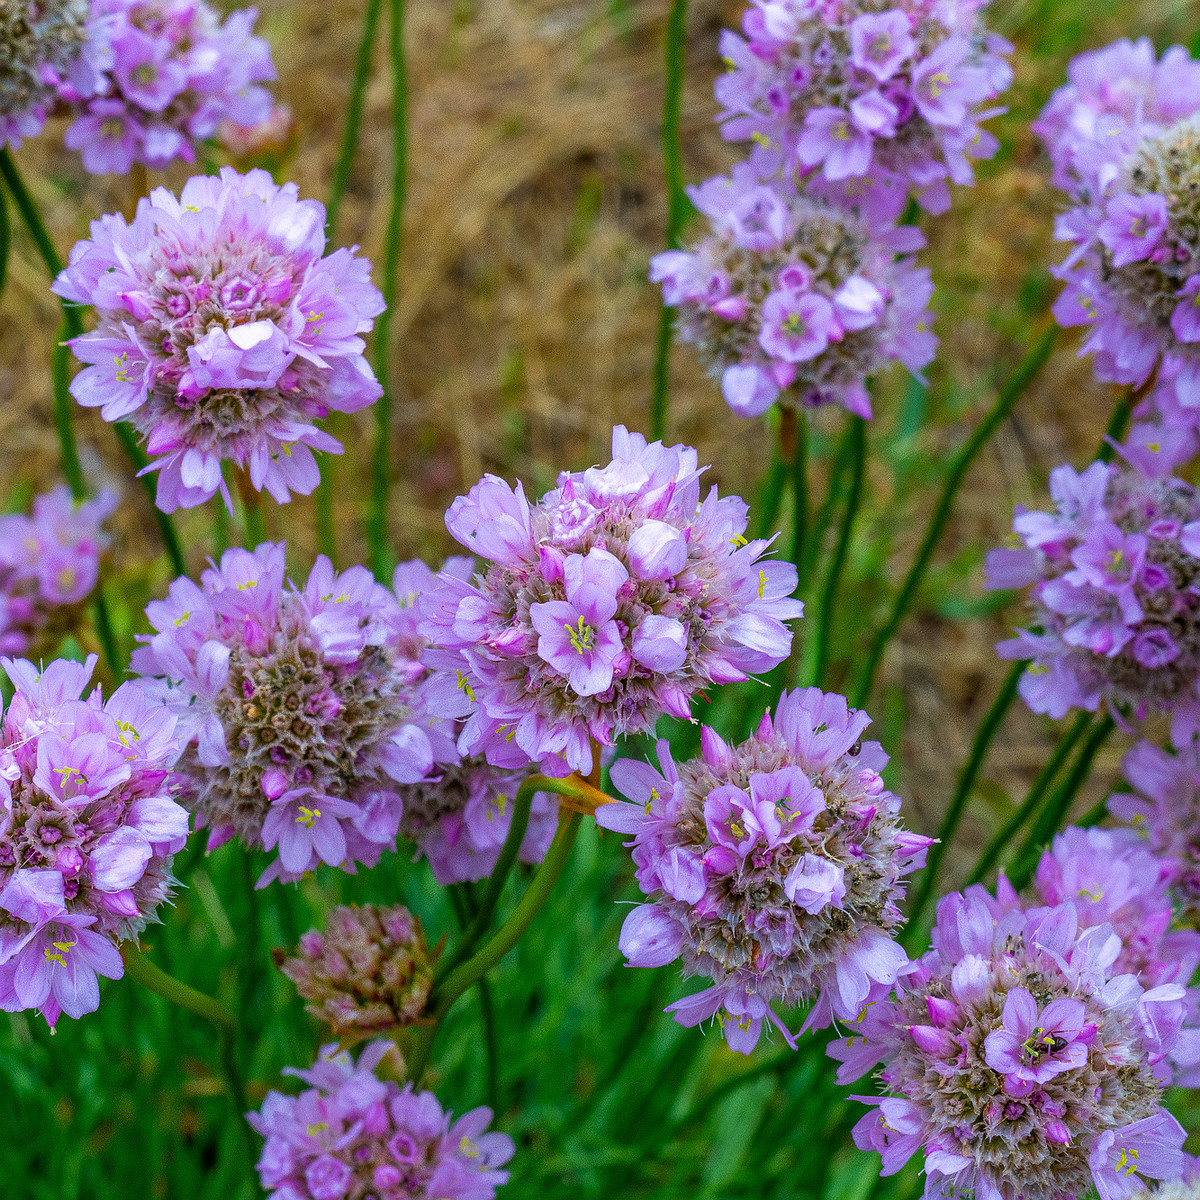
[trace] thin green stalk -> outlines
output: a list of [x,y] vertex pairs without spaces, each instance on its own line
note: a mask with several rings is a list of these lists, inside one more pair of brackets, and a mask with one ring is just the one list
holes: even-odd
[[0,187],[0,296],[2,296],[7,278],[7,273],[12,241],[11,219],[4,189]]
[[1119,400],[1113,410],[1096,456],[1098,461],[1108,462],[1112,460],[1116,453],[1115,443],[1119,443],[1127,428],[1134,408],[1140,399],[1144,389],[1129,388]]
[[1078,714],[1071,726],[1061,737],[1050,757],[1035,779],[1025,800],[988,844],[968,879],[968,883],[978,883],[988,872],[1037,807],[1048,788],[1091,722],[1092,714],[1086,711]]
[[391,375],[389,371],[391,318],[396,300],[407,184],[407,79],[404,52],[405,0],[390,0],[390,52],[392,67],[393,172],[390,209],[385,241],[385,259],[382,291],[386,307],[378,320],[375,336],[376,373],[383,387],[383,394],[375,405],[376,430],[372,461],[372,496],[368,527],[371,567],[377,577],[383,578],[391,569],[391,551],[388,540],[388,520],[390,477]]
[[[756,515],[755,538],[768,538],[774,533],[787,478],[786,465],[781,458],[776,420],[771,433],[771,457],[768,470],[760,486],[757,502],[754,510]],[[772,416],[777,415],[774,406],[771,411]]]
[[1111,714],[1106,713],[1092,727],[1076,759],[1066,777],[1041,812],[1016,859],[1010,877],[1014,887],[1019,889],[1027,883],[1032,874],[1042,848],[1058,830],[1079,790],[1086,778],[1096,755],[1116,726]]
[[500,962],[522,937],[552,891],[570,856],[582,819],[578,812],[564,813],[550,848],[527,889],[509,917],[489,941],[471,958],[457,967],[433,990],[428,1007],[433,1017],[432,1024],[422,1027],[415,1047],[409,1058],[409,1074],[415,1088],[420,1085],[438,1029],[455,1001]]
[[53,419],[59,442],[62,469],[73,496],[78,501],[86,498],[87,491],[79,458],[74,425],[74,400],[70,393],[70,367],[71,353],[68,342],[82,332],[78,310],[64,306],[64,315],[52,353]]
[[[684,67],[687,0],[671,0],[665,39],[665,79],[662,134],[664,169],[667,192],[667,247],[676,249],[687,212],[687,200],[683,185],[682,154],[680,132],[680,114]],[[660,319],[652,381],[651,416],[651,439],[660,439],[665,437],[668,401],[668,367],[671,348],[671,312],[664,306]]]
[[808,451],[807,419],[801,413],[796,423],[796,440],[794,456],[791,466],[793,509],[793,538],[790,558],[799,571],[802,567],[807,533],[809,498],[807,465]]
[[[340,150],[326,206],[326,232],[331,241],[335,239],[341,206],[349,180],[356,151],[378,22],[382,7],[382,0],[368,0],[361,39],[358,47]],[[316,524],[318,549],[335,561],[336,539],[333,505],[335,458],[326,454],[316,495]]]
[[820,603],[814,662],[810,684],[819,684],[824,678],[827,665],[838,588],[845,563],[856,517],[861,503],[866,443],[865,422],[861,417],[851,416],[849,431],[850,441],[851,483],[832,558],[827,572]]
[[[157,507],[155,476],[148,474],[139,477],[147,496],[159,530],[159,534],[176,576],[186,575],[186,564],[176,530],[169,516]],[[127,456],[138,474],[147,465],[148,459],[138,442],[136,431],[125,422],[116,422],[115,429]]]
[[828,476],[825,495],[810,524],[802,566],[798,568],[800,580],[808,580],[812,577],[819,559],[826,532],[830,526],[835,508],[842,497],[845,477],[851,468],[851,429],[849,421],[844,427],[836,443]]
[[1027,659],[1013,663],[995,700],[978,728],[971,750],[937,834],[938,841],[930,848],[920,884],[909,911],[906,942],[912,950],[912,943],[924,941],[920,930],[923,914],[932,897],[941,863],[961,820],[976,780],[985,760],[994,737],[1017,694],[1018,686],[1028,664]]
[[491,987],[486,977],[481,977],[476,985],[478,992],[485,1048],[486,1090],[487,1105],[495,1112],[500,1110],[499,1094],[499,1057],[495,1010]]
[[889,616],[872,641],[865,664],[857,682],[852,703],[861,709],[869,697],[876,673],[888,644],[898,628],[915,596],[923,576],[948,522],[955,498],[972,463],[997,429],[1010,414],[1017,401],[1038,374],[1052,353],[1058,333],[1058,325],[1051,324],[1036,341],[1002,386],[992,407],[954,458],[916,556],[893,603]]

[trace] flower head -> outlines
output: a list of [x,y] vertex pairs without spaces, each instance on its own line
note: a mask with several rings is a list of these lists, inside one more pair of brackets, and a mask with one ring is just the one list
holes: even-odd
[[924,0],[900,0],[887,10],[861,0],[824,4],[779,0],[753,0],[743,17],[743,36],[725,31],[720,49],[731,69],[715,84],[724,136],[730,140],[753,139],[783,176],[795,169],[816,175],[846,195],[845,184],[864,180],[891,193],[889,220],[898,217],[910,187],[926,210],[941,213],[949,204],[948,180],[967,185],[974,179],[969,159],[990,157],[998,144],[979,124],[1002,109],[983,107],[1007,88],[1013,75],[1005,59],[1012,47],[982,27],[979,2],[959,0],[933,5]]
[[898,826],[899,799],[886,789],[878,773],[888,760],[878,744],[860,740],[870,718],[848,707],[844,698],[812,689],[783,694],[773,718],[768,714],[752,738],[732,748],[706,728],[701,758],[676,766],[665,741],[657,744],[661,771],[634,760],[620,760],[612,767],[613,782],[634,804],[609,803],[596,811],[599,825],[631,835],[638,882],[649,901],[631,910],[622,931],[620,946],[632,966],[660,967],[682,956],[685,973],[707,975],[713,986],[670,1007],[686,1026],[717,1014],[731,1048],[748,1054],[757,1042],[764,1018],[790,1036],[769,1005],[777,999],[789,1006],[816,999],[806,1026],[823,1027],[836,1017],[853,1021],[874,992],[893,983],[908,960],[890,935],[899,926],[903,876],[922,863],[930,839],[909,834]]
[[[1033,659],[1020,684],[1020,693],[1033,710],[1061,718],[1072,706],[1094,711],[1102,704],[1140,721],[1153,711],[1173,713],[1176,722],[1193,723],[1200,718],[1200,561],[1200,497],[1192,486],[1162,473],[1150,475],[1131,463],[1121,467],[1095,462],[1080,474],[1064,465],[1051,472],[1050,489],[1057,508],[1054,513],[1018,511],[1013,526],[1026,549],[993,551],[988,560],[989,586],[1010,587],[1033,583],[1030,601],[1037,633],[1025,630],[997,647],[1002,657]],[[1142,461],[1135,447],[1128,456]]]
[[453,746],[436,721],[422,719],[399,631],[401,620],[397,598],[360,566],[338,574],[322,555],[302,591],[285,578],[284,544],[265,543],[253,551],[231,549],[195,583],[184,577],[172,583],[167,599],[146,608],[156,632],[134,653],[133,669],[156,679],[161,698],[178,714],[189,744],[179,767],[185,785],[181,799],[211,831],[210,846],[236,835],[249,845],[279,850],[260,882],[295,879],[321,862],[348,868],[353,861],[374,865],[385,847],[393,846],[403,806],[397,787],[426,777],[436,758],[454,760]]
[[387,1196],[390,1200],[492,1200],[509,1173],[500,1169],[514,1154],[513,1142],[507,1135],[487,1131],[493,1112],[481,1106],[453,1122],[431,1092],[419,1092],[379,1078],[375,1069],[394,1047],[384,1041],[367,1045],[356,1064],[347,1051],[338,1052],[336,1043],[323,1046],[319,1060],[308,1070],[285,1069],[310,1086],[297,1097],[269,1091],[260,1111],[247,1115],[251,1126],[267,1140],[257,1166],[263,1188],[278,1200],[339,1200],[343,1197]]
[[143,930],[172,890],[171,856],[183,846],[188,832],[188,815],[174,799],[175,782],[171,769],[182,747],[174,719],[135,681],[123,685],[104,703],[98,689],[81,701],[96,661],[93,655],[85,665],[57,659],[41,671],[27,660],[0,660],[16,691],[0,726],[0,1006],[9,1011],[38,1008],[52,1026],[62,1011],[76,1018],[98,1007],[98,975],[119,979],[124,969],[116,945]]
[[154,168],[165,168],[172,160],[195,161],[195,145],[213,137],[224,120],[240,126],[253,126],[269,117],[272,104],[270,93],[258,84],[276,79],[268,43],[251,33],[258,11],[254,8],[237,10],[223,20],[205,0],[92,0],[89,22],[88,78],[71,80],[59,93],[71,103],[77,118],[66,133],[66,145],[80,151],[85,168],[92,173],[127,173],[135,162]]
[[793,565],[760,559],[769,542],[746,542],[747,507],[737,498],[719,498],[715,487],[702,502],[694,450],[651,443],[617,426],[610,465],[559,477],[558,487],[531,506],[522,491],[490,475],[450,506],[446,525],[457,539],[487,562],[472,583],[445,572],[419,600],[421,634],[435,647],[424,660],[438,671],[441,684],[427,701],[431,713],[464,721],[458,744],[463,756],[485,755],[494,766],[522,766],[533,760],[556,774],[591,768],[590,738],[606,746],[619,737],[651,728],[662,712],[688,717],[690,697],[712,683],[736,681],[783,661],[791,643],[785,621],[801,615],[802,606],[788,597],[797,583]]
[[42,131],[48,110],[54,105],[56,83],[70,75],[84,48],[89,7],[87,0],[43,0],[39,3],[9,3],[0,7],[0,44],[5,48],[0,63],[0,146],[19,147],[23,138],[35,136]]
[[64,486],[34,499],[32,516],[14,514],[0,517],[0,651],[11,654],[34,654],[55,649],[78,615],[79,606],[97,586],[101,557],[109,541],[100,524],[116,509],[116,495],[106,491],[92,501],[77,504]]
[[1096,1189],[1103,1200],[1125,1200],[1144,1180],[1177,1177],[1182,1167],[1183,1129],[1160,1104],[1163,1084],[1158,1068],[1177,1040],[1184,1007],[1183,988],[1174,983],[1146,989],[1133,975],[1116,973],[1121,940],[1106,923],[1083,927],[1072,901],[1029,909],[998,902],[978,886],[942,898],[930,950],[898,978],[889,997],[878,996],[847,1037],[831,1044],[830,1054],[841,1061],[838,1082],[847,1083],[879,1064],[883,1097],[858,1097],[874,1107],[853,1130],[857,1146],[881,1152],[885,1176],[896,1173],[917,1151],[922,1153],[931,1195],[948,1196],[964,1189],[1000,1200],[1054,1200]]
[[432,985],[432,964],[420,922],[403,905],[379,906],[338,906],[327,916],[325,934],[311,930],[301,938],[295,954],[289,958],[281,949],[274,952],[275,962],[307,1002],[306,1011],[327,1024],[342,1044],[416,1021],[421,1016]]
[[243,175],[225,167],[219,177],[199,176],[187,181],[178,200],[162,187],[140,203],[132,225],[114,214],[92,224],[92,239],[78,243],[53,289],[66,300],[94,305],[100,313],[97,328],[71,342],[75,355],[89,365],[72,381],[72,393],[83,406],[100,408],[106,421],[129,420],[144,438],[159,476],[157,503],[165,511],[198,505],[226,487],[220,471],[223,459],[247,470],[252,485],[284,503],[291,492],[310,493],[320,478],[312,449],[340,453],[341,445],[313,424],[331,410],[353,412],[373,402],[382,392],[363,356],[363,338],[384,304],[369,279],[369,263],[343,248],[325,257],[324,210],[316,201],[300,201],[295,184],[275,185],[264,170]]
[[809,405],[839,403],[861,417],[872,416],[865,381],[895,360],[917,373],[932,359],[936,343],[926,306],[933,292],[928,271],[915,267],[909,254],[924,243],[914,227],[874,226],[841,204],[790,193],[781,186],[760,181],[753,162],[736,167],[731,177],[717,177],[691,190],[693,201],[710,220],[712,232],[689,251],[668,251],[651,260],[651,279],[662,284],[664,303],[680,307],[677,329],[681,340],[695,344],[703,360],[721,379],[726,402],[740,416],[757,416],[775,402]]

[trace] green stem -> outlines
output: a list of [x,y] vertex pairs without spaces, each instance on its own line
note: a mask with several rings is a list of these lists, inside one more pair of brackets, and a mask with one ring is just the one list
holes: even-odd
[[768,538],[774,533],[787,477],[786,465],[781,458],[777,428],[777,410],[773,407],[770,414],[774,420],[771,437],[771,458],[767,473],[760,486],[758,499],[754,510],[757,516],[754,537],[759,538]]
[[[807,420],[801,412],[796,423],[796,439],[794,457],[791,466],[793,509],[793,537],[790,557],[798,572],[802,569],[808,524],[808,475],[807,470],[808,448]],[[804,580],[800,580],[800,591],[804,590]]]
[[[665,39],[665,79],[662,134],[665,179],[667,191],[667,248],[676,249],[686,216],[688,204],[683,185],[682,154],[680,132],[680,114],[684,67],[687,0],[671,0]],[[660,317],[652,382],[651,415],[651,439],[656,440],[665,437],[668,401],[668,367],[671,348],[671,312],[665,306]]]
[[1119,443],[1128,426],[1133,409],[1138,402],[1144,389],[1129,388],[1119,400],[1113,410],[1096,456],[1097,461],[1110,462],[1117,452],[1114,443]]
[[376,429],[372,460],[372,498],[368,526],[368,539],[372,569],[379,579],[389,574],[391,553],[388,538],[388,520],[390,477],[391,383],[389,368],[391,319],[396,300],[407,184],[407,79],[404,52],[405,0],[390,0],[390,49],[392,68],[393,171],[390,209],[385,241],[385,259],[382,291],[386,307],[379,317],[375,335],[376,372],[384,391],[375,407]]
[[1115,728],[1115,723],[1110,713],[1106,713],[1092,727],[1072,767],[1037,819],[1016,859],[1010,877],[1013,886],[1019,889],[1025,886],[1032,874],[1038,860],[1041,849],[1058,830],[1079,790],[1086,778],[1096,755]]
[[953,795],[937,834],[938,841],[930,848],[919,888],[910,908],[906,943],[919,943],[924,940],[920,933],[922,916],[932,897],[941,863],[962,818],[966,805],[995,735],[1017,694],[1018,686],[1028,664],[1026,660],[1013,663],[996,699],[980,725]]
[[[140,477],[140,481],[147,496],[158,527],[160,536],[176,576],[186,575],[186,564],[175,527],[168,515],[158,508],[155,500],[156,490],[155,476],[148,474]],[[115,426],[117,435],[131,464],[138,473],[147,465],[148,459],[138,442],[135,430],[125,422],[117,422]]]
[[918,551],[884,624],[873,640],[854,692],[853,706],[861,708],[869,697],[877,670],[887,646],[913,601],[925,571],[945,529],[957,494],[972,463],[997,429],[1010,414],[1017,401],[1038,374],[1052,353],[1058,333],[1058,325],[1051,324],[1036,341],[1002,386],[992,407],[954,458]]
[[988,844],[968,879],[968,883],[978,883],[988,872],[1012,839],[1024,825],[1034,811],[1065,761],[1069,756],[1091,722],[1092,714],[1081,711],[1071,726],[1061,737],[1050,757],[1035,779],[1022,805],[1014,812]]
[[821,553],[821,549],[835,509],[843,497],[843,485],[845,477],[851,468],[851,452],[852,430],[849,421],[844,427],[837,441],[828,475],[825,495],[810,524],[802,567],[798,568],[799,578],[804,579],[812,578]]
[[486,1091],[487,1103],[495,1113],[499,1111],[499,1056],[494,1003],[490,984],[486,977],[481,977],[477,984],[486,1055]]
[[409,1074],[414,1086],[419,1088],[438,1028],[457,999],[496,966],[519,941],[552,891],[567,862],[581,823],[581,814],[564,812],[552,844],[527,889],[509,917],[489,941],[467,961],[454,969],[434,990],[428,1006],[433,1016],[432,1024],[423,1027],[409,1062]]
[[824,678],[827,665],[838,588],[847,556],[855,520],[860,506],[865,465],[866,429],[865,421],[860,417],[852,416],[850,427],[851,484],[837,539],[821,596],[814,662],[810,684],[819,685]]
[[252,486],[246,473],[239,471],[238,480],[239,493],[242,502],[247,548],[253,549],[267,540],[264,503],[262,492]]
[[0,295],[2,297],[6,281],[12,240],[11,220],[4,189],[0,187]]

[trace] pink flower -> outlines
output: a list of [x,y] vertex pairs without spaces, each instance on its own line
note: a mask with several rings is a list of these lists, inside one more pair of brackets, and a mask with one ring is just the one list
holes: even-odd
[[785,362],[801,362],[813,359],[842,333],[832,305],[824,296],[816,293],[774,292],[767,296],[762,305],[762,324],[759,336],[759,343],[767,353]]
[[912,21],[905,12],[895,9],[882,13],[867,13],[856,17],[850,25],[851,59],[855,66],[874,75],[880,82],[886,82],[915,51],[916,43],[912,35]]
[[1118,268],[1148,258],[1161,239],[1168,225],[1167,201],[1163,196],[1154,194],[1135,196],[1123,193],[1110,199],[1105,209],[1106,217],[1098,227],[1097,234],[1102,243],[1112,252],[1112,265]]
[[822,166],[824,176],[831,181],[865,174],[871,165],[872,151],[872,138],[870,133],[859,128],[849,113],[842,109],[828,106],[813,109],[807,114],[797,144],[797,152],[801,162],[807,167]]
[[1003,1027],[988,1035],[985,1041],[985,1058],[991,1068],[1014,1080],[1041,1084],[1063,1071],[1077,1069],[1087,1061],[1087,1046],[1079,1040],[1084,1025],[1085,1009],[1080,1001],[1068,998],[1056,1000],[1040,1011],[1036,1002],[1026,989],[1017,987],[1008,993],[1003,1010]]

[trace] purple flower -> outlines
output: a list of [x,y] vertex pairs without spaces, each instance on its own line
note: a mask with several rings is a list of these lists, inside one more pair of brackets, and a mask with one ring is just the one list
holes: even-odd
[[829,1053],[842,1063],[837,1080],[844,1084],[882,1065],[883,1097],[860,1097],[874,1107],[853,1130],[857,1146],[882,1152],[884,1174],[894,1174],[917,1152],[938,1195],[965,1188],[981,1196],[1084,1195],[1092,1185],[1113,1200],[1111,1169],[1124,1145],[1140,1153],[1126,1156],[1127,1177],[1172,1178],[1181,1172],[1183,1129],[1161,1106],[1164,1079],[1158,1067],[1175,1046],[1184,1009],[1182,987],[1175,984],[1148,987],[1113,966],[1122,944],[1109,924],[1084,925],[1071,901],[1025,908],[1009,889],[996,898],[977,885],[939,901],[931,949],[896,980],[888,995],[878,994],[847,1037],[832,1044]]
[[850,24],[851,62],[861,70],[868,71],[882,84],[896,74],[902,64],[914,55],[916,43],[912,35],[912,21],[906,13],[897,8],[883,13],[866,13],[855,18]]
[[84,58],[85,68],[61,83],[58,94],[72,106],[78,118],[66,133],[66,145],[81,151],[85,168],[94,173],[127,173],[135,161],[161,169],[177,158],[194,162],[196,143],[212,137],[223,121],[250,127],[269,118],[271,95],[258,84],[276,78],[267,42],[250,34],[258,10],[251,8],[232,13],[222,24],[217,12],[202,0],[92,0]]
[[1106,206],[1105,218],[1097,227],[1097,237],[1111,251],[1113,267],[1119,268],[1148,258],[1161,239],[1168,226],[1168,210],[1166,198],[1158,194],[1134,195],[1123,193],[1113,197]]
[[516,768],[532,761],[555,773],[591,769],[591,738],[602,744],[650,728],[664,711],[685,719],[692,694],[709,684],[739,680],[784,660],[791,641],[784,622],[801,615],[802,607],[789,597],[797,579],[792,565],[760,558],[769,543],[744,539],[747,516],[744,502],[712,493],[702,500],[695,451],[646,441],[618,426],[613,433],[613,462],[580,473],[560,475],[557,488],[532,507],[520,490],[490,476],[450,506],[446,525],[460,541],[489,561],[472,582],[446,572],[418,601],[421,634],[435,647],[426,660],[439,678],[427,686],[429,712],[463,722],[457,746],[464,758],[486,757],[496,767]]
[[76,356],[89,365],[72,381],[72,393],[82,406],[99,407],[105,420],[129,420],[143,436],[159,476],[157,504],[165,511],[201,504],[219,490],[229,499],[220,470],[224,459],[246,470],[255,489],[266,489],[282,504],[292,492],[311,493],[320,477],[312,451],[340,452],[342,446],[313,424],[331,410],[353,412],[375,401],[382,392],[363,356],[363,339],[384,304],[369,278],[369,263],[343,248],[324,258],[324,210],[317,202],[300,200],[295,184],[276,186],[264,170],[242,176],[225,167],[219,177],[197,176],[187,182],[178,201],[162,187],[141,203],[132,225],[115,215],[92,224],[92,239],[78,243],[53,289],[66,300],[95,305],[101,314],[97,329],[71,342]]
[[[1151,428],[1135,429],[1127,467],[1095,463],[1079,476],[1069,467],[1057,468],[1050,479],[1056,513],[1018,511],[1013,528],[1027,549],[992,553],[988,560],[988,587],[1009,587],[1032,583],[1030,602],[1036,634],[1024,630],[998,647],[1001,656],[1033,659],[1018,687],[1032,709],[1059,717],[1074,706],[1094,710],[1102,704],[1116,707],[1123,719],[1142,720],[1152,712],[1168,712],[1184,724],[1200,716],[1200,600],[1200,564],[1185,530],[1200,514],[1200,500],[1194,488],[1160,469],[1151,447],[1163,448]],[[1144,474],[1142,462],[1155,469]]]
[[0,653],[34,655],[54,649],[78,617],[79,607],[97,585],[101,558],[110,541],[100,524],[116,509],[116,495],[106,491],[92,501],[77,504],[64,486],[34,499],[32,517],[16,514],[0,517]]
[[320,862],[348,868],[353,861],[374,865],[385,847],[393,846],[404,804],[396,786],[425,779],[436,761],[457,761],[451,738],[438,721],[422,716],[418,691],[420,642],[415,645],[399,600],[360,566],[337,575],[326,557],[317,559],[303,592],[285,581],[285,545],[265,543],[254,551],[230,550],[195,583],[184,577],[172,583],[166,600],[150,604],[146,612],[156,632],[134,653],[133,668],[153,680],[163,702],[176,713],[189,744],[178,768],[185,782],[180,799],[210,831],[211,847],[237,834],[245,843],[279,851],[259,882],[297,879]]
[[764,1020],[776,1025],[790,1045],[793,1039],[769,1006],[774,999],[790,1005],[816,999],[805,1028],[856,1018],[875,990],[893,983],[907,960],[890,935],[899,926],[903,876],[921,864],[930,841],[898,827],[899,799],[886,790],[878,773],[887,760],[878,744],[860,740],[870,720],[839,697],[813,689],[783,695],[773,717],[766,716],[755,735],[741,746],[729,747],[710,729],[703,730],[701,759],[676,768],[665,740],[658,743],[659,771],[643,762],[619,759],[612,769],[613,783],[634,803],[605,805],[596,812],[599,825],[630,835],[638,882],[649,901],[631,910],[621,931],[620,948],[632,966],[657,967],[682,957],[685,973],[708,976],[714,985],[668,1008],[687,1026],[717,1015],[731,1048],[748,1054],[758,1041]]
[[[772,192],[787,217],[776,222],[786,236],[764,240],[763,250],[748,249],[735,230],[733,213],[741,211],[745,197],[767,191],[752,164],[740,164],[731,177],[711,179],[690,192],[714,230],[690,252],[670,251],[670,266],[656,259],[651,275],[664,283],[664,302],[681,307],[674,328],[682,341],[694,343],[712,372],[720,375],[724,399],[739,416],[757,417],[775,402],[811,406],[835,402],[866,419],[872,415],[865,381],[896,359],[917,374],[932,359],[936,345],[926,307],[933,291],[928,272],[912,265],[911,253],[924,244],[920,234],[910,227],[896,229],[886,220],[872,223],[851,213],[845,205],[778,188]],[[720,289],[707,289],[683,281],[720,279]]]
[[188,815],[175,801],[172,768],[182,748],[175,721],[136,681],[124,684],[104,703],[98,689],[80,701],[96,661],[93,655],[85,665],[57,660],[40,672],[27,660],[0,659],[15,691],[0,729],[0,1006],[9,1011],[38,1008],[52,1026],[62,1011],[77,1019],[99,1003],[97,975],[119,979],[123,966],[115,944],[136,936],[155,916],[155,910],[170,895],[172,855],[182,847],[188,832]]
[[248,1114],[250,1125],[267,1140],[257,1166],[263,1188],[277,1200],[340,1200],[345,1196],[385,1195],[396,1200],[494,1200],[496,1189],[508,1180],[508,1172],[501,1169],[515,1151],[510,1137],[486,1130],[493,1116],[489,1108],[476,1108],[454,1122],[431,1092],[419,1092],[379,1078],[375,1070],[395,1048],[390,1042],[370,1042],[356,1062],[334,1043],[322,1047],[320,1059],[309,1070],[285,1069],[310,1086],[296,1097],[269,1091],[259,1112]]
[[783,183],[820,167],[819,195],[844,201],[871,223],[896,221],[910,189],[925,210],[938,213],[949,206],[948,180],[967,185],[972,181],[971,159],[991,157],[998,145],[979,123],[1000,110],[984,106],[1007,88],[1013,75],[1005,60],[1012,47],[982,27],[982,3],[899,5],[884,11],[856,0],[836,3],[784,3],[779,0],[752,0],[742,22],[744,37],[726,31],[721,38],[721,54],[731,68],[715,85],[723,133],[728,140],[757,142],[750,158]]

